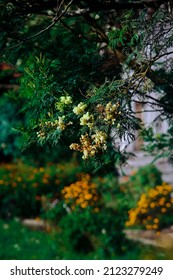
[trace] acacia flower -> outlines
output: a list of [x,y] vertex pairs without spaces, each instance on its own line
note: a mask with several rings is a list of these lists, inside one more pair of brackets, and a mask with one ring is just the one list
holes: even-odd
[[107,148],[106,141],[107,137],[106,133],[105,133],[101,131],[96,131],[96,133],[91,136],[88,135],[88,133],[86,133],[80,137],[80,144],[74,143],[73,142],[70,146],[70,150],[71,149],[82,152],[83,154],[82,158],[85,159],[95,156],[96,154],[97,153],[102,150],[106,150]]
[[85,126],[85,125],[89,127],[90,128],[94,127],[93,126],[94,119],[93,115],[88,112],[84,114],[80,119],[80,124],[81,126]]
[[61,96],[60,98],[60,102],[63,104],[68,105],[72,103],[72,100],[71,96],[67,95],[65,96]]
[[105,132],[101,131],[99,131],[97,130],[95,134],[92,135],[92,138],[96,144],[100,146],[101,145],[106,143],[107,138],[107,134]]
[[58,127],[56,128],[59,128],[61,130],[65,130],[66,126],[64,121],[65,117],[66,116],[61,116],[63,117],[58,117]]
[[74,114],[79,115],[84,112],[85,108],[86,110],[87,105],[82,102],[81,101],[78,105],[73,108],[73,110]]
[[114,124],[115,122],[115,120],[116,116],[121,114],[122,113],[118,111],[119,106],[120,106],[119,102],[118,102],[115,104],[114,104],[110,102],[108,103],[107,104],[105,108],[104,117],[104,121],[108,123],[109,124]]

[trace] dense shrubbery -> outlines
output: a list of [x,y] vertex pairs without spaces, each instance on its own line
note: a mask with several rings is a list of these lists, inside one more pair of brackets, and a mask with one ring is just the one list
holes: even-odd
[[125,239],[123,232],[124,222],[122,210],[116,197],[118,193],[117,189],[118,183],[116,179],[112,177],[103,178],[99,177],[93,178],[87,174],[82,174],[82,177],[76,182],[68,186],[65,186],[62,191],[63,197],[63,201],[58,201],[54,204],[49,203],[44,212],[45,218],[51,221],[53,225],[57,225],[62,234],[64,242],[72,250],[85,252],[85,253],[94,251],[104,258],[114,257],[115,253],[123,254],[128,246],[128,242]]
[[139,225],[147,229],[151,230],[157,230],[157,231],[165,227],[172,225],[173,221],[172,217],[173,211],[173,197],[171,197],[172,189],[172,187],[166,183],[163,182],[162,185],[159,185],[149,189],[144,193],[141,195],[136,207],[136,208],[131,209],[129,212],[129,219],[126,223],[127,226],[135,226]]
[[122,217],[121,208],[116,200],[117,189],[118,183],[116,178],[111,176],[106,177],[92,176],[86,173],[81,173],[81,166],[73,161],[62,164],[48,164],[44,167],[30,166],[21,162],[14,164],[9,164],[1,165],[0,170],[1,178],[0,182],[1,186],[0,193],[0,212],[2,218],[11,218],[16,216],[20,218],[32,217],[36,217],[40,216],[45,219],[50,223],[49,231],[56,229],[61,234],[63,242],[68,249],[75,252],[88,253],[94,251],[99,255],[107,258],[111,257],[115,257],[115,252],[121,254],[125,251],[125,240],[123,232],[124,224]]
[[145,192],[149,189],[153,188],[157,185],[163,184],[162,183],[162,178],[161,173],[154,165],[150,164],[150,165],[145,166],[133,171],[131,175],[122,183],[121,184],[121,190],[126,198],[126,202],[123,204],[127,204],[127,208],[132,208],[136,206],[136,204],[140,197],[141,194]]
[[162,181],[161,172],[153,165],[148,165],[140,168],[130,176],[127,182],[121,184],[121,189],[127,199],[127,203],[126,208],[128,212],[128,217],[126,222],[126,226],[130,226],[155,230],[157,231],[165,227],[172,225],[173,221],[172,219],[173,207],[173,202],[172,195],[173,191],[172,186]]
[[[131,243],[126,238],[123,232],[124,226],[136,225],[157,230],[169,225],[171,221],[170,216],[173,206],[170,196],[172,188],[166,184],[162,185],[161,174],[154,166],[147,166],[140,169],[130,176],[125,183],[119,183],[117,178],[113,175],[101,176],[84,173],[77,161],[73,160],[67,163],[57,164],[49,163],[43,167],[31,166],[25,163],[21,162],[10,164],[5,164],[0,166],[0,212],[1,218],[8,219],[13,217],[26,218],[35,218],[39,217],[47,222],[47,229],[50,234],[55,232],[60,244],[62,252],[68,250],[67,258],[79,254],[87,256],[91,256],[96,259],[104,259],[115,258],[118,256],[123,258],[131,248]],[[128,222],[128,210],[130,215]]]
[[44,167],[31,166],[20,161],[16,163],[6,164],[2,164],[0,167],[0,187],[0,216],[4,218],[19,217],[35,217],[40,215],[41,205],[42,196],[48,195],[54,197],[54,199],[59,197],[62,189],[64,185],[68,184],[76,180],[76,175],[80,170],[80,166],[74,162],[74,161],[70,163],[56,164],[49,163]]
[[94,211],[97,212],[99,211],[99,208],[96,208],[97,202],[99,201],[99,197],[97,185],[96,184],[91,182],[91,176],[88,174],[81,174],[79,180],[72,184],[68,186],[65,186],[61,192],[65,201],[66,204],[70,204],[71,209],[73,210],[76,208],[74,207],[80,206],[81,208],[85,208],[89,206],[95,206]]

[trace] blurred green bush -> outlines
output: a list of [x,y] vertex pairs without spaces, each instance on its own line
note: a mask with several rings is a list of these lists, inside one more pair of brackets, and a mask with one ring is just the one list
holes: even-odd
[[59,164],[48,163],[44,167],[32,166],[27,164],[20,161],[15,162],[17,163],[3,164],[0,165],[0,217],[5,218],[19,217],[22,218],[31,218],[36,217],[40,215],[41,207],[41,202],[44,196],[47,195],[52,196],[55,200],[55,198],[59,198],[61,191],[64,185],[68,184],[76,180],[76,177],[81,168],[75,161]]
[[57,227],[61,234],[64,246],[73,252],[85,253],[86,254],[94,252],[96,257],[104,259],[115,258],[116,254],[123,256],[129,250],[130,242],[125,237],[123,230],[126,216],[124,212],[126,209],[123,205],[122,194],[117,179],[113,174],[105,177],[98,176],[96,177],[92,177],[88,174],[80,174],[80,176],[76,182],[72,184],[64,186],[64,187],[61,191],[63,200],[50,204],[48,199],[43,211],[43,216],[46,220],[51,221],[52,227],[58,226]]

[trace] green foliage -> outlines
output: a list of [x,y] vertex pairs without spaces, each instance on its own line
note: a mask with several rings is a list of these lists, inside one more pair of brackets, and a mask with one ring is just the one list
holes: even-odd
[[[49,61],[42,57],[29,60],[25,69],[25,73],[21,80],[20,98],[24,105],[22,110],[26,113],[26,124],[21,130],[27,135],[29,142],[36,141],[42,144],[49,144],[56,145],[62,141],[70,146],[71,149],[77,150],[83,153],[83,158],[86,159],[95,155],[103,161],[104,153],[107,148],[106,156],[110,155],[110,159],[112,155],[112,147],[111,143],[114,137],[107,136],[113,128],[116,135],[122,140],[124,136],[130,142],[134,137],[134,131],[140,127],[140,122],[133,114],[129,116],[130,108],[126,103],[127,97],[121,91],[124,81],[106,81],[102,86],[93,86],[88,88],[85,99],[82,95],[76,99],[76,94],[59,88],[59,84],[55,82],[55,76],[47,66]],[[117,146],[114,153],[115,163],[118,158],[119,150]],[[91,140],[100,137],[101,134],[104,138],[103,140]],[[84,145],[83,138],[86,138],[87,144]],[[82,112],[79,106],[83,106],[84,105]],[[76,129],[78,129],[78,134],[75,134]],[[114,101],[110,102],[110,96]],[[79,145],[79,139],[81,143]]]
[[5,155],[15,157],[13,158],[19,157],[20,153],[21,144],[22,140],[20,136],[16,130],[15,129],[16,126],[19,121],[19,117],[16,116],[17,108],[17,106],[13,104],[12,100],[9,99],[8,96],[4,96],[0,98],[0,109],[1,113],[0,128],[1,131],[0,136],[0,151]]
[[[160,64],[159,60],[166,52],[168,47],[172,47],[172,32],[162,26],[169,26],[171,19],[169,12],[160,7],[148,20],[148,10],[145,6],[139,13],[136,9],[122,10],[103,9],[104,3],[99,7],[90,6],[90,3],[84,1],[80,9],[76,3],[72,3],[67,12],[70,16],[64,16],[63,11],[67,4],[63,2],[58,13],[62,12],[62,17],[57,23],[55,13],[55,3],[45,3],[42,8],[38,3],[37,8],[41,13],[35,13],[35,5],[32,1],[30,8],[26,2],[24,6],[17,7],[15,3],[4,3],[1,14],[2,22],[2,35],[5,46],[9,45],[9,49],[3,48],[3,59],[7,60],[17,66],[20,59],[20,67],[23,72],[20,91],[16,98],[20,105],[20,111],[24,116],[24,120],[18,130],[23,133],[26,145],[38,143],[57,147],[63,144],[73,150],[80,152],[85,160],[90,159],[99,165],[100,160],[105,164],[109,153],[114,152],[114,157],[111,155],[108,161],[114,165],[122,155],[125,162],[126,158],[118,142],[125,139],[128,143],[135,140],[136,132],[143,129],[131,102],[143,102],[154,106],[154,110],[160,108],[159,112],[168,119],[172,119],[171,83],[172,71],[167,65],[166,53],[165,62]],[[152,98],[152,89],[158,90],[158,101]],[[25,18],[25,9],[32,9],[31,17]],[[94,12],[87,14],[82,12],[82,8],[90,10],[94,9]],[[79,112],[79,111],[81,104],[86,108]],[[65,97],[71,101],[66,105]],[[18,43],[17,47],[13,49],[14,43]],[[147,50],[149,45],[152,51]],[[102,141],[97,141],[102,136]],[[114,132],[113,138],[110,132]],[[3,34],[8,30],[7,35]],[[163,44],[163,35],[165,39]]]
[[[108,259],[112,258],[116,258],[116,255],[123,255],[128,248],[128,242],[123,235],[121,231],[121,223],[118,218],[119,214],[112,209],[108,209],[103,208],[101,212],[96,214],[92,213],[89,209],[85,209],[84,211],[80,212],[75,212],[71,214],[65,216],[60,220],[59,224],[63,238],[65,246],[69,248],[69,249],[78,253],[85,253],[85,254],[94,252],[96,258]],[[114,220],[111,219],[115,216]]]
[[[144,187],[148,185],[152,188],[153,187],[156,185],[157,185],[161,184],[162,180],[161,176],[161,172],[157,169],[157,167],[151,164],[148,165],[143,167],[140,167],[134,174],[130,176],[129,180],[134,187],[138,185],[142,187]],[[140,189],[139,190],[140,192]]]
[[136,44],[139,44],[140,37],[138,33],[139,26],[137,25],[139,24],[137,20],[136,20],[134,16],[134,12],[131,10],[129,10],[118,19],[118,26],[117,28],[113,27],[113,28],[108,34],[108,38],[110,47],[113,49],[115,49],[121,47],[123,48],[124,46],[125,51],[129,51],[132,48],[136,46]]

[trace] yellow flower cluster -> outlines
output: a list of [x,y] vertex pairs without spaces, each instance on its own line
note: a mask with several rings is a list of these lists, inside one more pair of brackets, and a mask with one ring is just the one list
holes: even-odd
[[80,144],[74,143],[73,142],[70,146],[70,150],[71,149],[82,152],[83,154],[83,159],[87,159],[87,158],[95,156],[96,154],[97,153],[102,150],[106,150],[107,149],[106,142],[107,138],[107,134],[102,131],[98,131],[97,129],[96,133],[91,136],[91,137],[86,133],[80,137]]
[[121,113],[122,112],[118,111],[120,105],[119,102],[116,102],[116,104],[112,104],[110,101],[106,106],[105,108],[104,117],[104,121],[109,124],[113,125],[115,122],[116,115],[117,116],[121,114]]
[[79,115],[83,113],[87,106],[87,105],[82,102],[81,102],[76,106],[75,106],[73,110],[74,114]]
[[55,103],[55,108],[60,111],[64,111],[65,107],[73,103],[72,98],[72,97],[68,95],[64,95],[60,97],[59,101]]
[[92,128],[94,124],[94,116],[88,112],[86,112],[80,119],[80,125],[83,126],[89,126],[87,127]]
[[50,122],[52,121],[47,121],[43,123],[39,123],[41,124],[39,125],[41,129],[37,133],[37,137],[41,139],[44,139],[46,136],[46,134],[49,130],[54,129],[58,129],[62,131],[65,130],[65,129],[67,126],[72,124],[72,122],[65,123],[65,116],[59,116],[57,120]]
[[72,99],[71,96],[67,95],[65,96],[61,96],[60,98],[60,102],[66,105],[68,105],[72,103]]
[[[87,106],[86,102],[81,102],[76,105],[69,108],[72,109],[74,114],[78,116],[78,120],[80,125],[85,128],[85,134],[81,134],[79,140],[80,143],[71,143],[70,148],[76,151],[80,151],[83,155],[82,159],[88,159],[89,157],[93,157],[100,152],[102,152],[107,149],[107,141],[108,135],[104,132],[98,130],[98,127],[105,127],[114,125],[118,118],[121,113],[120,110],[120,102],[109,102],[105,105],[99,104],[93,109],[95,113],[86,110]],[[55,130],[64,131],[67,127],[67,126],[72,124],[71,120],[68,124],[65,118],[65,112],[63,116],[59,116],[57,120],[48,121],[40,123],[39,127],[40,127],[39,131],[37,132],[37,136],[39,140],[46,140],[48,134]],[[55,108],[59,111],[62,112],[73,103],[72,97],[67,94],[63,94],[58,100],[55,104]],[[48,113],[49,117],[53,117],[52,113]],[[120,123],[118,123],[117,128],[121,127]]]
[[81,208],[85,208],[88,206],[95,206],[94,210],[95,212],[99,211],[98,207],[96,207],[96,203],[99,199],[99,196],[97,192],[96,185],[97,184],[92,183],[91,180],[91,176],[88,174],[82,174],[80,180],[68,186],[65,186],[62,191],[61,191],[66,203],[71,205],[71,209],[74,210],[76,206],[80,206]]
[[147,229],[152,230],[150,229],[157,230],[163,226],[165,222],[165,217],[166,213],[169,216],[172,212],[173,214],[173,197],[171,197],[171,193],[173,190],[171,186],[164,182],[163,184],[154,188],[148,190],[147,193],[143,193],[140,198],[137,204],[137,207],[129,211],[129,219],[126,223],[126,226],[142,225]]

